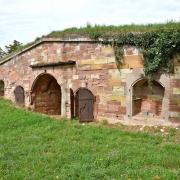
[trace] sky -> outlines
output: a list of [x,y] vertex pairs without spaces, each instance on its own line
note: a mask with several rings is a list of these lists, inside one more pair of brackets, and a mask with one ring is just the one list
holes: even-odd
[[94,24],[117,25],[132,24],[163,23],[172,20],[176,21],[180,21],[180,0],[0,0],[0,48],[13,42],[13,40],[17,40],[25,44],[32,41],[36,38],[49,33],[54,30],[62,30],[66,28],[73,27],[77,27],[84,26],[88,23]]

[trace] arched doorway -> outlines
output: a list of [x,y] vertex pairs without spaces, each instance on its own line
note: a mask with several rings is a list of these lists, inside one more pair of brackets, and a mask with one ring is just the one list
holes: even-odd
[[35,81],[32,88],[31,100],[31,104],[33,104],[36,111],[39,112],[46,114],[53,115],[61,115],[61,88],[57,82],[57,81],[52,75],[48,74],[43,74],[39,76],[38,77]]
[[24,88],[20,86],[17,86],[14,91],[15,99],[16,104],[20,105],[24,105],[25,99],[25,94],[24,96],[25,92],[24,94]]
[[2,80],[0,80],[0,96],[4,96],[4,81]]
[[88,122],[93,121],[94,117],[93,113],[94,109],[94,103],[95,99],[94,96],[91,91],[90,91],[86,88],[81,88],[76,92],[75,101],[75,113],[76,117],[78,117],[79,118],[81,122]]
[[163,101],[165,88],[159,83],[157,81],[153,80],[149,86],[147,79],[141,79],[133,85],[132,107],[132,114],[133,116],[137,115],[144,116],[150,116],[152,117],[157,116],[161,116],[162,110],[162,103]]

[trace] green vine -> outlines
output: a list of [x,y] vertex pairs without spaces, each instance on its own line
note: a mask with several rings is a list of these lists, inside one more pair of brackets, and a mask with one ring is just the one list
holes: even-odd
[[114,47],[114,51],[116,60],[116,63],[119,70],[122,66],[124,62],[123,63],[123,58],[124,52],[123,51],[123,47],[120,47],[116,45],[112,46]]
[[144,59],[144,71],[146,76],[149,77],[158,72],[164,72],[168,73],[173,72],[173,62],[172,60],[174,55],[180,53],[180,31],[178,30],[173,30],[169,31],[158,31],[154,32],[138,33],[131,33],[119,35],[113,42],[111,45],[114,47],[114,50],[116,58],[117,64],[119,64],[119,68],[123,63],[123,46],[128,45],[135,46],[140,49],[143,55]]
[[[43,37],[71,38],[84,37],[88,37],[97,41],[101,39],[104,44],[112,45],[114,48],[115,55],[118,68],[120,69],[123,64],[123,47],[127,45],[134,46],[141,50],[144,60],[144,71],[149,80],[153,76],[151,75],[161,72],[169,73],[173,72],[173,63],[172,59],[176,54],[180,54],[180,22],[167,22],[169,23],[161,24],[135,25],[113,26],[109,26],[93,25],[87,24],[87,27],[73,28],[66,29],[62,31],[54,31],[47,35]],[[34,43],[25,45],[24,44],[23,48],[27,48]],[[35,39],[39,41],[39,38]],[[22,50],[21,48],[17,50]]]

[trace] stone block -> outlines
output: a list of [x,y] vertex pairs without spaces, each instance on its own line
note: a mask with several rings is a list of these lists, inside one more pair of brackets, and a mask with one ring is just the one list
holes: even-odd
[[112,63],[116,64],[116,62],[115,57],[109,57],[107,58],[107,62],[108,64]]
[[174,69],[174,73],[176,74],[180,74],[180,66],[175,66]]
[[104,46],[101,48],[101,52],[105,55],[111,54],[115,52],[114,51],[112,47],[110,46]]
[[170,115],[170,117],[173,118],[179,118],[180,121],[180,112],[172,112],[171,110]]
[[124,105],[126,101],[126,97],[124,96],[122,96],[118,95],[120,96],[116,95],[110,95],[109,99],[112,101],[116,101],[121,102],[121,106],[123,104]]
[[124,89],[124,87],[120,86],[113,86],[113,92],[112,90],[113,95],[124,95],[125,94]]
[[137,55],[132,55],[134,56],[124,56],[124,62],[122,66],[122,68],[143,68],[144,67],[143,62],[143,60],[141,56]]
[[98,70],[105,69],[103,65],[104,64],[93,64],[92,66],[91,64],[91,69],[94,70]]
[[91,79],[100,79],[100,75],[98,74],[91,74]]
[[87,59],[85,60],[80,60],[79,63],[80,66],[85,65],[90,65],[94,64],[95,60],[93,59]]
[[99,59],[93,59],[94,64],[107,64],[107,59],[103,58]]
[[120,78],[120,71],[117,69],[109,69],[108,72],[108,76],[109,74],[110,78]]
[[75,80],[79,79],[79,75],[73,75],[73,80]]
[[119,79],[109,79],[108,81],[108,85],[113,86],[120,86],[122,81]]
[[180,95],[180,88],[173,88],[173,94],[175,94]]

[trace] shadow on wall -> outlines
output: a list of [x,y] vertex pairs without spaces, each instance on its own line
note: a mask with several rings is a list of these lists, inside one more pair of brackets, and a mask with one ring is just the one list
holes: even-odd
[[45,114],[54,115],[61,115],[61,88],[57,81],[52,75],[48,74],[42,74],[38,76],[35,81],[32,88],[31,100],[31,104],[35,105],[34,106],[35,111],[40,112]]
[[0,80],[0,97],[4,96],[4,85],[5,87],[4,82],[3,80]]

